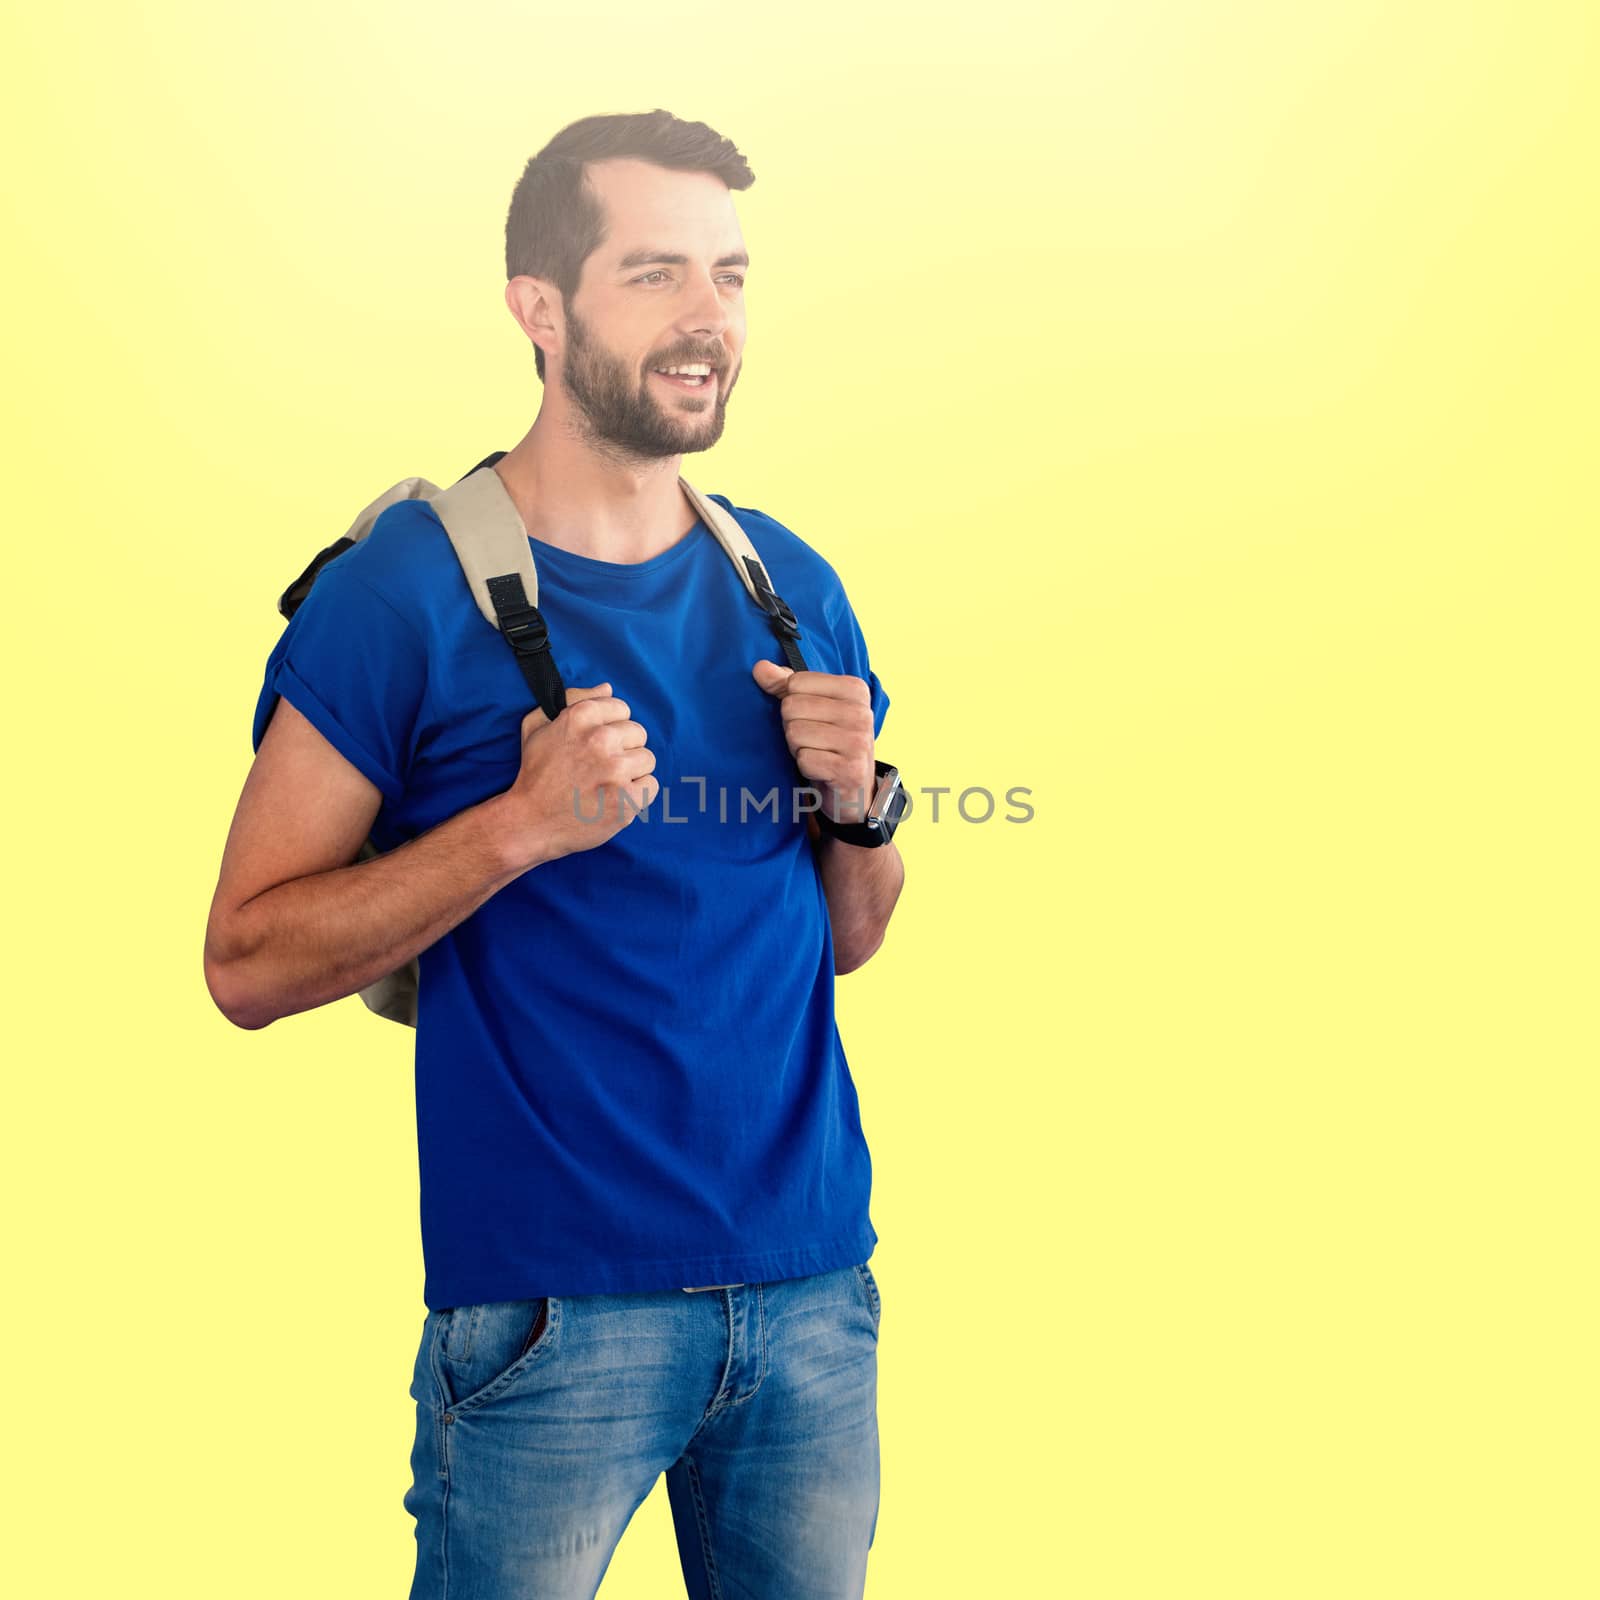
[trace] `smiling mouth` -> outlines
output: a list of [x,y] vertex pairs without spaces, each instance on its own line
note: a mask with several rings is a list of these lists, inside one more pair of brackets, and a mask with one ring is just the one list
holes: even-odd
[[716,368],[708,375],[689,378],[663,373],[652,368],[652,375],[664,383],[686,392],[700,392],[717,388],[719,374]]

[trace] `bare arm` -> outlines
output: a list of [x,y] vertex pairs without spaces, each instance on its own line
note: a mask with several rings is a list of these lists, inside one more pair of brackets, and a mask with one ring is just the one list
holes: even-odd
[[576,850],[596,848],[631,821],[658,789],[644,730],[607,685],[567,689],[567,707],[552,725],[538,709],[524,718],[522,767],[512,788],[462,812],[381,857],[355,861],[381,805],[382,793],[285,699],[279,699],[244,787],[229,836],[205,938],[205,982],[220,1011],[246,1030],[354,994],[404,965],[455,927],[495,893],[528,870]]
[[836,974],[843,975],[864,965],[880,946],[904,883],[904,861],[894,841],[872,848],[851,845],[821,830],[812,816],[807,820],[822,877],[833,935]]
[[208,986],[220,1010],[241,1028],[252,1029],[358,992],[418,956],[527,868],[510,862],[495,818],[498,795],[377,858],[291,880],[252,897],[223,916],[214,913],[206,940],[205,967]]
[[[835,821],[859,821],[876,786],[874,718],[870,685],[860,676],[791,669],[762,658],[751,665],[758,686],[779,701],[784,734],[801,775],[816,786],[819,803]],[[864,964],[880,946],[903,884],[904,864],[894,843],[871,847],[852,845],[823,831],[812,813],[806,818],[826,896],[835,950],[835,974],[849,973]]]
[[334,751],[289,702],[280,700],[245,785],[229,836],[205,938],[205,977],[215,1003],[234,1024],[249,1030],[352,994],[406,964],[535,862],[513,852],[513,832],[500,823],[502,795],[472,807],[377,859],[353,861],[382,802],[378,789]]

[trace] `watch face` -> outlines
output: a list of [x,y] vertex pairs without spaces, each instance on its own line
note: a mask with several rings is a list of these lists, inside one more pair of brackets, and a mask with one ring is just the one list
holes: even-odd
[[886,837],[891,833],[906,807],[907,797],[900,782],[898,771],[891,767],[883,777],[868,814],[868,821],[876,824]]
[[907,807],[908,797],[897,777],[893,794],[884,815],[883,824],[887,831],[892,831]]

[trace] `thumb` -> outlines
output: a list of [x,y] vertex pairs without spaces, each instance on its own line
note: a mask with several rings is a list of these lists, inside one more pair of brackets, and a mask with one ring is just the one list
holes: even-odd
[[[566,686],[564,706],[583,699],[600,697],[612,694],[612,686],[608,681],[592,687]],[[532,730],[549,725],[549,720],[540,706],[536,706],[524,717],[522,727],[525,735]]]
[[767,693],[780,697],[785,692],[789,680],[793,674],[793,669],[768,660],[764,659],[756,662],[752,670],[758,684]]

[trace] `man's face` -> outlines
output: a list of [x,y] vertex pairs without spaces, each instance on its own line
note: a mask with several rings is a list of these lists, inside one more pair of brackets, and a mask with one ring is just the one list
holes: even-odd
[[[608,214],[608,239],[584,262],[578,290],[565,307],[565,343],[558,379],[598,439],[640,460],[707,450],[722,436],[727,402],[739,374],[746,331],[743,292],[747,260],[729,189],[712,174],[677,172],[633,159],[591,164],[588,178]],[[706,362],[713,369],[698,385],[659,374],[660,367]]]

